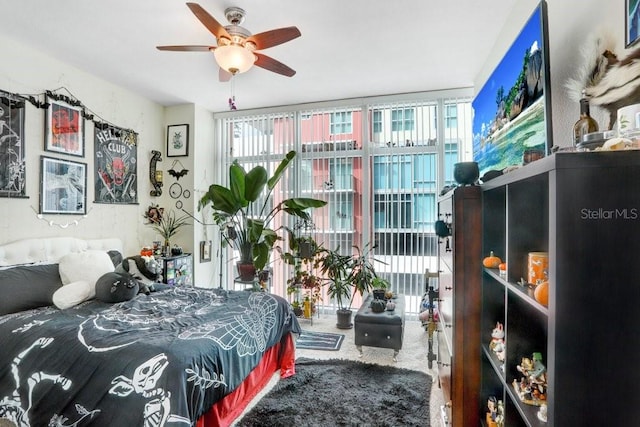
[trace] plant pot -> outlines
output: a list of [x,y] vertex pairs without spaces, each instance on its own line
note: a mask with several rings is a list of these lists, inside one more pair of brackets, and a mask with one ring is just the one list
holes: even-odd
[[372,292],[375,300],[376,299],[385,300],[385,296],[386,290],[384,289],[374,289]]
[[293,310],[295,316],[300,317],[303,315],[303,309],[300,307],[294,307]]
[[351,320],[353,314],[352,310],[344,309],[339,309],[336,311],[337,317],[337,322],[336,327],[339,329],[350,329],[354,326]]
[[299,244],[299,253],[300,257],[304,259],[308,259],[312,257],[313,255],[313,247],[311,243],[311,242],[304,241]]
[[240,280],[245,281],[251,281],[255,279],[256,275],[256,269],[254,263],[247,263],[237,262],[237,267]]

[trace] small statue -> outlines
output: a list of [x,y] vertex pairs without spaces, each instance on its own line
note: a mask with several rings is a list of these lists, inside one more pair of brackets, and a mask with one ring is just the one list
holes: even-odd
[[502,323],[498,322],[497,321],[496,325],[491,334],[492,339],[489,345],[489,347],[496,355],[500,361],[504,361],[505,354],[504,328]]
[[542,362],[542,354],[539,352],[534,352],[532,358],[523,357],[520,364],[515,368],[524,375],[519,380],[513,379],[513,386],[521,401],[527,404],[532,405],[539,406],[546,401],[546,391],[547,387],[546,378],[546,368]]

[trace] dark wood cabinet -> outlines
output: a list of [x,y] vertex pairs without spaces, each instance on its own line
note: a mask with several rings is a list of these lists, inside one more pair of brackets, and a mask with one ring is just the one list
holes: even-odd
[[[557,153],[490,181],[482,186],[483,219],[483,253],[493,251],[507,262],[506,277],[491,269],[484,269],[482,276],[482,315],[480,412],[477,417],[484,420],[487,400],[492,395],[504,401],[505,426],[630,425],[640,418],[637,391],[640,380],[640,371],[632,360],[640,350],[637,332],[640,316],[637,306],[640,299],[640,192],[636,189],[640,178],[640,151],[618,152]],[[534,353],[540,354],[546,367],[547,395],[547,422],[540,421],[539,406],[523,403],[513,384],[523,376],[517,369],[523,357],[531,358]],[[527,277],[527,253],[536,251],[548,252],[549,307],[537,303],[530,288],[517,283]],[[491,332],[497,321],[504,324],[506,349],[504,363],[490,350]]]
[[444,394],[443,423],[448,426],[469,426],[478,424],[480,379],[480,354],[477,344],[480,340],[481,277],[482,267],[482,243],[481,189],[477,186],[467,186],[454,189],[439,199],[438,208],[438,219],[444,221],[450,229],[450,236],[439,238],[439,256],[438,303],[439,321],[437,327],[438,349],[437,358],[439,381]]

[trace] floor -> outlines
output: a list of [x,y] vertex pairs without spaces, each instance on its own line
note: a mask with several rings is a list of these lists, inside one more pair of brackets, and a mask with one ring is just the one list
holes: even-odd
[[[303,329],[308,330],[345,334],[345,338],[339,351],[328,351],[296,349],[296,357],[302,357],[318,359],[328,359],[335,358],[356,360],[384,365],[390,365],[425,372],[433,378],[430,413],[431,417],[431,427],[444,427],[439,418],[440,407],[443,403],[443,396],[437,382],[436,363],[433,361],[433,369],[428,369],[428,335],[419,321],[406,321],[403,343],[403,347],[397,357],[397,362],[393,361],[393,350],[373,347],[363,347],[363,356],[360,357],[354,343],[354,329],[342,330],[335,327],[336,320],[335,315],[323,314],[313,319],[313,325],[310,321],[302,319],[300,323]],[[248,410],[280,379],[276,373],[267,387],[249,406]]]

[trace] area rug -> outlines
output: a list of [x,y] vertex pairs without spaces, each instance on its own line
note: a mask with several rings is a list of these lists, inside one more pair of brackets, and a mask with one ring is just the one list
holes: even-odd
[[302,349],[325,350],[335,351],[339,350],[346,335],[332,333],[316,332],[303,330],[299,337],[296,339],[296,348]]
[[296,374],[277,383],[272,390],[259,401],[254,408],[234,425],[241,427],[256,426],[381,426],[413,426],[428,427],[430,423],[429,405],[432,380],[430,376],[418,371],[340,359],[318,360],[301,358],[296,361]]

